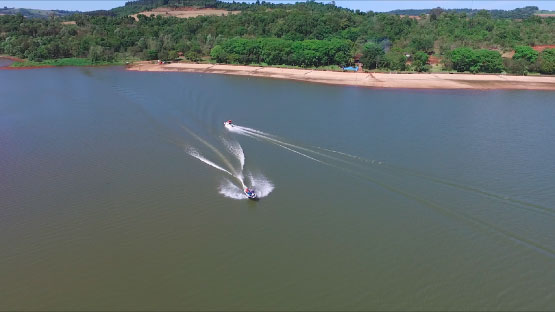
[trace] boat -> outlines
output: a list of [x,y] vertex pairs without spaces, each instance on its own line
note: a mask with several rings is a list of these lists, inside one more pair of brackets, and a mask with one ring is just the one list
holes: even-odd
[[227,120],[229,121],[224,122],[224,126],[227,128],[231,128],[235,126],[232,124],[232,120]]
[[254,192],[255,191],[248,188],[245,188],[244,192],[247,197],[247,198],[252,199],[256,199],[257,197],[256,193]]

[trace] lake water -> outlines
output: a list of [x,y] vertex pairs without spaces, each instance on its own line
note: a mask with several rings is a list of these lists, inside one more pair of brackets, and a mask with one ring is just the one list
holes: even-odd
[[[268,79],[196,74],[127,72],[119,68],[51,68],[0,72],[0,310],[446,310],[553,310],[555,306],[555,105],[552,92],[512,91],[426,91],[341,87]],[[260,201],[247,200],[241,193],[242,183],[259,193]],[[229,131],[222,124],[230,118],[238,126]]]

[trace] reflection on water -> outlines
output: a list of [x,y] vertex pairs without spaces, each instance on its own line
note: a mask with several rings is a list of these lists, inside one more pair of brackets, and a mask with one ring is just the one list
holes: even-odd
[[[202,310],[353,310],[458,309],[545,310],[555,306],[553,289],[555,252],[554,161],[555,113],[550,92],[502,91],[445,91],[381,90],[325,86],[277,80],[195,74],[126,72],[119,68],[56,68],[20,71],[0,71],[0,213],[0,309],[51,310],[177,309]],[[260,201],[245,200],[244,187],[255,189]],[[226,130],[222,123],[231,118],[236,126]]]

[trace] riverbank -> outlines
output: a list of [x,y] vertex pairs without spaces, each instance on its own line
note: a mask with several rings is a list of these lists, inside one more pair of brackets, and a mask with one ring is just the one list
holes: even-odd
[[59,59],[47,60],[40,62],[25,60],[16,59],[12,59],[14,62],[10,65],[8,69],[20,69],[43,68],[53,67],[68,66],[99,66],[122,65],[126,64],[122,61],[115,61],[111,62],[103,61],[98,61],[94,62],[89,59],[83,58],[65,58]]
[[7,55],[0,55],[0,59],[4,59],[16,62],[23,62],[24,60],[19,58]]
[[324,71],[317,70],[231,65],[200,64],[188,63],[154,64],[150,62],[138,62],[128,66],[126,70],[153,72],[191,72],[263,77],[294,80],[327,84],[382,88],[444,89],[470,89],[493,90],[497,89],[532,90],[546,90],[555,91],[555,76],[520,76],[481,74],[459,74],[437,73],[401,74],[389,73],[361,73]]

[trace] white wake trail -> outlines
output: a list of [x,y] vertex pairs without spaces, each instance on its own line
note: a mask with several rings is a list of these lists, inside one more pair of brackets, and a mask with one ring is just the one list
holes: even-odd
[[239,200],[243,199],[247,199],[247,198],[243,192],[243,190],[229,180],[224,178],[222,182],[219,187],[219,193],[225,196],[226,197]]
[[320,163],[327,164],[327,163],[312,157],[295,150],[282,145],[278,143],[274,143],[277,145],[285,149],[300,155],[307,158],[315,161]]
[[242,148],[240,144],[236,141],[230,141],[222,137],[220,138],[230,153],[234,155],[236,157],[240,164],[240,169],[241,173],[244,168],[245,160],[245,156]]
[[268,196],[273,190],[275,187],[271,181],[263,175],[261,174],[255,174],[249,173],[248,178],[251,184],[253,189],[255,189],[258,197],[261,198]]
[[230,127],[230,131],[253,138],[257,138],[261,139],[266,140],[278,146],[307,158],[323,164],[330,165],[323,161],[310,156],[296,150],[294,148],[310,152],[321,156],[331,158],[331,159],[336,159],[327,155],[319,153],[315,151],[292,144],[284,142],[275,138],[275,136],[268,134],[264,132],[240,126],[235,126],[231,128]]
[[343,156],[358,160],[359,161],[367,163],[376,164],[380,165],[384,163],[381,161],[370,159],[350,154],[347,153],[334,150],[316,146],[314,146],[315,148],[326,151],[332,153],[338,154]]
[[262,131],[247,127],[240,126],[234,125],[235,126],[231,128],[237,128],[241,130],[250,132],[258,134],[265,136],[274,138],[278,139],[279,137],[276,136]]
[[230,176],[234,176],[231,172],[221,167],[215,163],[209,160],[203,156],[195,149],[191,147],[189,147],[184,150],[189,154],[189,155],[196,158],[209,165],[226,173],[230,175]]
[[216,148],[211,144],[205,140],[200,137],[192,131],[182,124],[181,127],[198,140],[210,149],[217,155],[220,157],[220,158],[228,168],[229,170],[234,172],[236,171],[233,167],[233,166],[225,156]]

